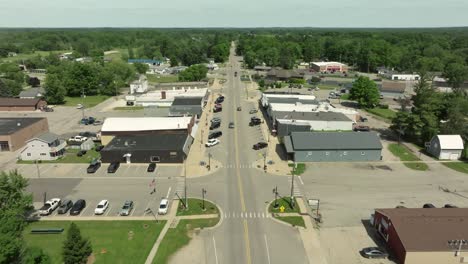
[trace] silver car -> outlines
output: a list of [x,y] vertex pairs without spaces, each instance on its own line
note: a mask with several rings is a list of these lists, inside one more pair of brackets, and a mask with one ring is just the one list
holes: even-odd
[[130,214],[133,209],[134,205],[133,201],[125,201],[124,205],[123,206],[119,212],[119,215],[124,216],[126,216],[130,215]]

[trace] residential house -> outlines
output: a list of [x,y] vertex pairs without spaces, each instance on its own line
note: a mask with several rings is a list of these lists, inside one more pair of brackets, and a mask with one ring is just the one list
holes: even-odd
[[35,87],[24,90],[20,92],[19,97],[21,99],[32,99],[41,98],[45,96],[45,91],[42,87],[38,87],[34,88]]
[[459,135],[435,135],[431,140],[427,148],[427,152],[431,154],[435,157],[442,160],[457,160],[461,158],[462,153],[464,149],[464,145],[462,137]]
[[138,80],[133,81],[130,85],[130,94],[139,93],[143,93],[147,92],[148,88],[148,83],[147,79],[145,75],[140,75]]
[[31,139],[26,142],[26,147],[21,151],[19,159],[23,160],[55,160],[63,156],[65,152],[66,141],[60,140],[58,135],[48,132],[39,135]]
[[4,98],[0,98],[0,111],[35,111],[46,107],[47,105],[46,101],[40,98],[30,99],[15,98],[11,98],[3,97]]

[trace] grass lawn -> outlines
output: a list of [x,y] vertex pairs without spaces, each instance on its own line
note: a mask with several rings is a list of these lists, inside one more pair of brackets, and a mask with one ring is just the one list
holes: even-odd
[[[90,239],[93,249],[93,253],[96,259],[96,263],[107,263],[111,264],[118,263],[144,263],[152,247],[164,226],[165,221],[159,221],[159,224],[154,221],[75,221],[80,229],[83,236]],[[62,263],[62,248],[63,242],[66,238],[66,233],[71,221],[40,221],[31,223],[25,228],[24,237],[27,245],[41,248],[51,257],[51,263]],[[66,230],[61,234],[30,234],[31,228],[63,228]],[[130,235],[131,231],[134,235]]]
[[350,95],[350,94],[342,94],[340,97],[341,100],[351,100],[349,99]]
[[192,198],[188,198],[188,208],[186,211],[185,209],[182,203],[183,202],[179,202],[179,208],[178,206],[177,216],[188,215],[193,215],[212,214],[219,214],[219,210],[218,210],[217,206],[212,203],[205,200],[205,211],[203,211],[203,201],[202,199]]
[[[304,173],[306,169],[306,165],[303,163],[298,163],[296,164],[297,166],[294,173],[296,175],[300,175]],[[288,166],[292,168],[294,167],[294,164],[289,164]]]
[[45,57],[43,56],[47,56],[51,53],[55,54],[59,54],[67,52],[73,52],[69,50],[60,50],[56,51],[36,51],[33,53],[18,53],[18,55],[14,57],[0,58],[0,62],[7,62],[12,61],[10,62],[24,60],[29,59],[35,57],[39,55]]
[[[420,159],[413,153],[403,145],[395,143],[393,143],[388,145],[388,148],[392,154],[400,158],[401,161],[420,161]],[[404,163],[405,166],[411,169],[415,170],[419,170],[423,171],[428,170],[428,165],[423,162],[413,162],[409,163]]]
[[[202,219],[184,220],[180,220],[176,228],[171,228],[169,229],[161,243],[157,253],[153,261],[154,264],[158,264],[167,263],[170,256],[178,250],[189,243],[192,236],[191,232],[197,232],[193,230],[197,228],[202,228],[211,227],[215,225],[219,222],[219,218],[213,218],[209,219]],[[135,261],[131,263],[139,263]]]
[[299,208],[297,205],[296,199],[294,199],[295,203],[295,207],[293,208],[291,208],[290,201],[291,201],[290,197],[278,197],[277,201],[279,206],[277,207],[279,208],[274,208],[274,205],[275,201],[273,200],[270,204],[269,208],[269,212],[274,213],[280,213],[280,207],[283,206],[285,207],[284,213],[299,213]]
[[305,228],[305,224],[303,219],[302,216],[279,216],[274,218],[283,221],[292,225],[293,226],[300,226]]
[[113,108],[114,110],[131,111],[135,111],[142,110],[145,108],[142,106],[125,106],[123,107],[117,107]]
[[148,74],[146,75],[149,82],[163,83],[167,83],[178,82],[178,75],[166,75],[152,74]]
[[[77,149],[66,149],[66,153],[63,157],[56,160],[50,161],[41,161],[41,163],[90,163],[93,159],[98,158],[100,158],[100,153],[94,150],[94,149],[90,150],[84,155],[80,157],[79,157],[75,154],[77,154],[79,150]],[[26,161],[20,160],[16,163],[23,164],[33,164],[36,162],[34,161]]]
[[396,116],[396,112],[390,109],[376,108],[372,108],[374,109],[367,108],[369,109],[365,109],[366,111],[370,113],[378,116],[390,121]]
[[452,162],[442,162],[442,164],[452,169],[463,173],[468,174],[468,162],[459,161],[456,161]]
[[93,96],[85,96],[84,100],[80,97],[65,97],[65,106],[71,106],[75,107],[79,104],[83,104],[81,103],[84,102],[84,107],[87,108],[93,107],[104,101],[110,97],[111,96],[103,95],[95,95]]

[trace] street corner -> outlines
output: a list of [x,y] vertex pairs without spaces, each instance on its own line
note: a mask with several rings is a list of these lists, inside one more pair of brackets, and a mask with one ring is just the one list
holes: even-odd
[[[223,167],[223,165],[220,161],[210,158],[209,162],[203,161],[201,161],[197,163],[190,163],[186,164],[186,170],[185,175],[186,173],[187,178],[194,178],[211,175],[215,173]],[[184,175],[184,170],[182,170],[182,175]]]

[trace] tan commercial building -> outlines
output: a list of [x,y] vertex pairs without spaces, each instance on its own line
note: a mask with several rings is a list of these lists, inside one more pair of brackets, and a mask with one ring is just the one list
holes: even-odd
[[27,141],[45,132],[49,131],[48,123],[46,118],[0,118],[0,151],[15,151],[25,146],[26,142]]
[[314,71],[319,72],[348,72],[348,66],[342,63],[338,62],[312,62],[311,65],[311,67]]
[[390,209],[376,209],[374,216],[371,222],[385,242],[391,254],[398,264],[445,264],[468,263],[468,208],[394,208]]

